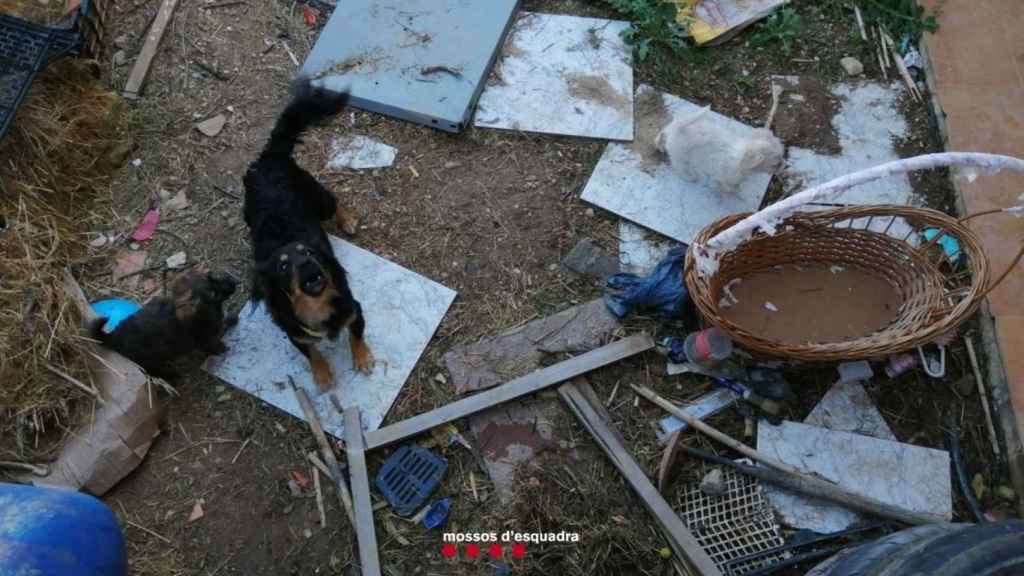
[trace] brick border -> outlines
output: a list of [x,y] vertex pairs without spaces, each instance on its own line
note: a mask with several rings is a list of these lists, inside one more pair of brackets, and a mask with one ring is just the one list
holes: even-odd
[[[998,341],[994,317],[990,312],[988,302],[984,301],[977,313],[981,330],[981,340],[985,359],[983,366],[993,408],[1002,432],[1002,446],[1005,450],[1011,481],[1018,496],[1017,503],[1018,513],[1024,517],[1024,439],[1020,436],[1024,426],[1024,422],[1018,423],[1010,397],[1009,383]],[[925,77],[929,93],[931,109],[942,139],[944,148],[948,150],[949,136],[945,113],[938,98],[935,75],[928,48],[928,32],[922,35],[919,47],[925,71]],[[956,194],[956,206],[961,217],[966,211],[963,195],[957,179],[951,173],[950,180]]]

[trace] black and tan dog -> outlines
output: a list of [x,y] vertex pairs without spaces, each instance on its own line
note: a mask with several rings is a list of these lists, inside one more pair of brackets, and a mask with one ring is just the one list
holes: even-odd
[[182,273],[171,282],[168,296],[156,297],[138,311],[124,320],[109,334],[102,331],[106,318],[97,319],[91,326],[92,337],[106,347],[118,352],[138,364],[150,375],[166,379],[175,376],[173,362],[197,349],[207,355],[222,354],[228,350],[221,340],[225,330],[237,323],[237,315],[225,317],[222,304],[236,291],[237,282],[228,275],[195,270]]
[[347,101],[346,94],[311,87],[307,79],[296,82],[295,96],[277,120],[268,143],[258,159],[251,164],[244,178],[245,192],[244,218],[250,230],[255,259],[253,296],[256,301],[265,301],[271,316],[292,342],[309,360],[315,380],[322,391],[329,389],[334,381],[329,365],[315,345],[322,339],[335,340],[342,329],[349,329],[351,354],[355,368],[367,374],[372,370],[373,356],[363,337],[365,323],[360,305],[354,298],[347,283],[345,271],[335,257],[320,222],[334,218],[346,233],[354,234],[356,221],[352,213],[340,207],[334,195],[293,160],[292,153],[302,134],[308,127],[328,119],[343,109]]

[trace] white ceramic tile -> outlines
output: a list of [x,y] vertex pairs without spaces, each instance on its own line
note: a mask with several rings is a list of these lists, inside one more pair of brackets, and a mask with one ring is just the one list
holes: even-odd
[[[651,158],[645,159],[639,150],[652,147],[652,143],[641,140],[656,138],[657,130],[647,134],[637,133],[637,139],[631,144],[609,143],[584,189],[582,199],[640,225],[687,244],[706,226],[722,217],[739,212],[757,211],[771,178],[769,174],[758,173],[750,177],[742,184],[738,193],[721,193],[706,186],[689,181],[673,170],[664,157],[653,162]],[[669,94],[660,94],[668,115],[661,129],[677,116],[690,117],[699,109],[695,104]],[[739,139],[745,137],[754,129],[739,122],[711,111],[706,115],[720,122]],[[645,93],[655,90],[648,86],[640,86],[636,96],[638,103]]]
[[343,417],[327,396],[334,394],[343,407],[359,406],[366,429],[373,430],[379,427],[455,297],[456,293],[444,286],[338,238],[330,237],[334,252],[347,272],[351,290],[362,306],[366,324],[364,336],[378,363],[370,376],[359,373],[353,369],[346,330],[335,343],[321,343],[319,348],[332,367],[336,384],[330,392],[321,395],[312,377],[308,362],[273,322],[262,305],[251,314],[251,302],[241,313],[238,325],[225,336],[225,343],[231,348],[226,355],[210,357],[205,366],[207,371],[231,384],[301,419],[303,414],[288,383],[289,376],[311,396],[324,429],[335,436],[343,437]]
[[[949,520],[952,516],[952,503],[949,454],[944,451],[884,440],[847,432],[836,431],[788,421],[777,427],[761,421],[758,426],[757,451],[806,472],[814,472],[850,491],[916,512],[932,514]],[[772,488],[766,491],[770,501],[786,525],[826,533],[842,530],[856,523],[859,517],[855,512],[837,505]]]
[[619,34],[629,26],[628,22],[560,15],[523,12],[508,38],[477,105],[474,125],[481,127],[631,141],[633,137],[633,84],[631,48],[626,45]]

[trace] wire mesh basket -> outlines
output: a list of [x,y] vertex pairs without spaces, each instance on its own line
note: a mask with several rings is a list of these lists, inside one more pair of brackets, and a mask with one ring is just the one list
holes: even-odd
[[[703,316],[749,350],[764,355],[802,361],[831,361],[879,358],[925,345],[956,329],[976,311],[984,297],[1006,274],[990,285],[989,262],[978,236],[965,224],[969,218],[957,219],[935,210],[895,205],[869,205],[796,213],[783,220],[773,235],[758,231],[719,258],[717,270],[712,274],[700,274],[693,249],[688,253],[685,280],[691,296]],[[768,339],[724,317],[720,308],[725,287],[736,279],[788,265],[802,266],[813,265],[851,267],[884,280],[894,288],[901,302],[892,321],[875,332],[837,342],[784,342]],[[704,228],[693,245],[706,245],[709,240],[750,214],[739,214],[726,217]],[[954,259],[938,243],[944,238],[955,239],[960,249]]]

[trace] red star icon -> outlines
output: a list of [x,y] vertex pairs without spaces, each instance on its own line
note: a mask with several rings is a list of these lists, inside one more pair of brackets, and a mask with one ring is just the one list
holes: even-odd
[[489,548],[489,553],[492,558],[497,559],[501,559],[503,552],[502,545],[494,543]]
[[457,553],[457,547],[453,544],[444,544],[441,551],[442,555],[448,558],[454,558]]
[[466,548],[466,555],[471,558],[478,558],[480,551],[480,546],[477,544],[469,544]]
[[525,555],[525,544],[517,543],[512,546],[511,554],[513,558],[523,558]]

